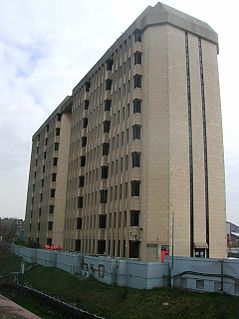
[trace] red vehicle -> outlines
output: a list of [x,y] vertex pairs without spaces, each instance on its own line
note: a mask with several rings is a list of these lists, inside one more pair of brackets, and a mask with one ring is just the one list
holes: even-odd
[[53,244],[45,244],[44,248],[47,250],[63,250],[63,247],[59,245]]

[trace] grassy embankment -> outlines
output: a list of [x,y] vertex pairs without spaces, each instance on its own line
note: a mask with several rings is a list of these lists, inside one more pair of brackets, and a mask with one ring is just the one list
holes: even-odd
[[[223,294],[205,293],[198,293],[176,289],[163,288],[150,290],[139,290],[123,287],[112,286],[100,283],[92,279],[79,278],[58,269],[38,266],[27,273],[24,279],[24,283],[83,309],[109,319],[129,319],[157,318],[164,319],[185,319],[189,318],[194,319],[239,319],[239,298]],[[8,252],[0,256],[0,274],[14,268],[19,269],[20,262],[20,258]],[[45,315],[42,311],[41,307],[38,303],[37,312],[44,319],[55,318],[53,312],[45,309]],[[33,311],[35,305],[22,304]]]

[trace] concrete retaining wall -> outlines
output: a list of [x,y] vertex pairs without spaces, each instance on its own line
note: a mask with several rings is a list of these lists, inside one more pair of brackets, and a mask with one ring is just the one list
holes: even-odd
[[58,252],[56,256],[56,267],[65,271],[73,274],[75,273],[79,273],[83,265],[83,255],[79,253],[62,252]]
[[[229,294],[239,296],[239,259],[202,259],[198,258],[178,257],[174,257],[174,268],[173,272],[174,276],[174,287],[181,287],[193,290],[212,292],[225,292]],[[165,261],[171,265],[171,258],[166,256]]]
[[[119,286],[124,286],[141,289],[148,289],[169,286],[170,281],[171,257],[166,257],[164,263],[148,262],[148,263],[135,260],[93,255],[85,255],[76,252],[54,251],[27,248],[22,246],[11,245],[11,250],[16,254],[20,256],[26,261],[30,263],[37,263],[44,266],[51,267],[56,267],[73,274],[80,274],[83,276],[92,276],[97,280],[109,284],[115,284]],[[183,257],[174,257],[174,278],[173,283],[175,287],[182,287],[192,290],[212,292],[225,292],[229,294],[239,296],[239,259],[207,259]]]

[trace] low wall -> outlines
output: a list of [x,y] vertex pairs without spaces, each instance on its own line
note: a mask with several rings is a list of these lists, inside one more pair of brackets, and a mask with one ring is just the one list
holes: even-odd
[[37,249],[37,263],[43,266],[50,267],[56,267],[57,254],[61,253],[57,251],[53,251],[47,250]]
[[127,286],[132,288],[145,289],[151,289],[151,288],[167,286],[168,284],[168,264],[154,263],[147,263],[136,260],[115,258],[99,256],[91,256],[85,255],[82,273],[84,275],[91,275],[96,279],[105,283],[110,284],[116,284],[119,286]]
[[[239,296],[239,259],[203,259],[199,258],[179,257],[174,257],[174,267],[173,271],[174,277],[173,283],[175,287],[179,287],[186,288],[192,290],[212,292],[225,292],[229,294]],[[165,261],[169,263],[170,269],[172,261],[170,257],[166,257]]]
[[79,273],[83,266],[83,255],[79,253],[62,252],[58,252],[57,254],[56,261],[56,267],[72,274],[77,273]]
[[[81,253],[61,251],[51,251],[39,249],[33,249],[21,246],[11,245],[11,250],[16,254],[22,257],[26,261],[30,263],[37,263],[44,266],[51,267],[56,267],[73,274],[79,274],[86,277],[91,276],[97,280],[109,284],[115,284],[119,286],[124,286],[141,289],[149,289],[159,287],[166,287],[170,285],[171,257],[165,257],[165,263],[147,262],[142,262],[138,260],[130,259],[123,259],[111,257],[92,255],[85,255]],[[239,296],[239,259],[208,259],[184,257],[174,257],[173,284],[176,287],[180,287],[198,291],[215,292],[225,292],[229,294]]]

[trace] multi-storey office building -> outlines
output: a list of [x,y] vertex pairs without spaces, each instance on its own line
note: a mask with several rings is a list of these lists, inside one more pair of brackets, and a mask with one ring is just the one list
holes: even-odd
[[[59,204],[57,197],[52,204],[51,189],[58,191],[58,183],[53,187],[50,180],[46,186],[45,211],[44,218],[41,223],[38,214],[41,175],[34,184],[34,171],[43,169],[35,167],[35,155],[38,144],[36,138],[43,135],[48,122],[34,136],[27,209],[27,228],[33,227],[29,238],[39,238],[40,242],[55,240],[64,244],[65,249],[123,257],[141,258],[143,260],[158,260],[161,249],[171,247],[172,219],[174,215],[174,249],[176,255],[211,257],[226,257],[226,228],[223,147],[217,60],[218,48],[217,34],[205,23],[158,2],[154,7],[148,7],[113,45],[73,90],[72,97],[65,102],[67,106],[54,111],[67,118],[66,138],[58,144],[66,151],[62,154],[63,170],[56,169],[61,175],[61,195],[66,191]],[[46,168],[46,175],[51,176],[53,154],[50,153],[51,160]],[[47,208],[50,203],[55,208],[51,216]],[[60,236],[54,239],[54,226]],[[49,222],[52,222],[53,234],[49,228]],[[43,234],[36,235],[39,227]],[[59,121],[53,123],[54,131]],[[69,166],[66,178],[66,162]],[[34,195],[32,188],[35,183]]]

